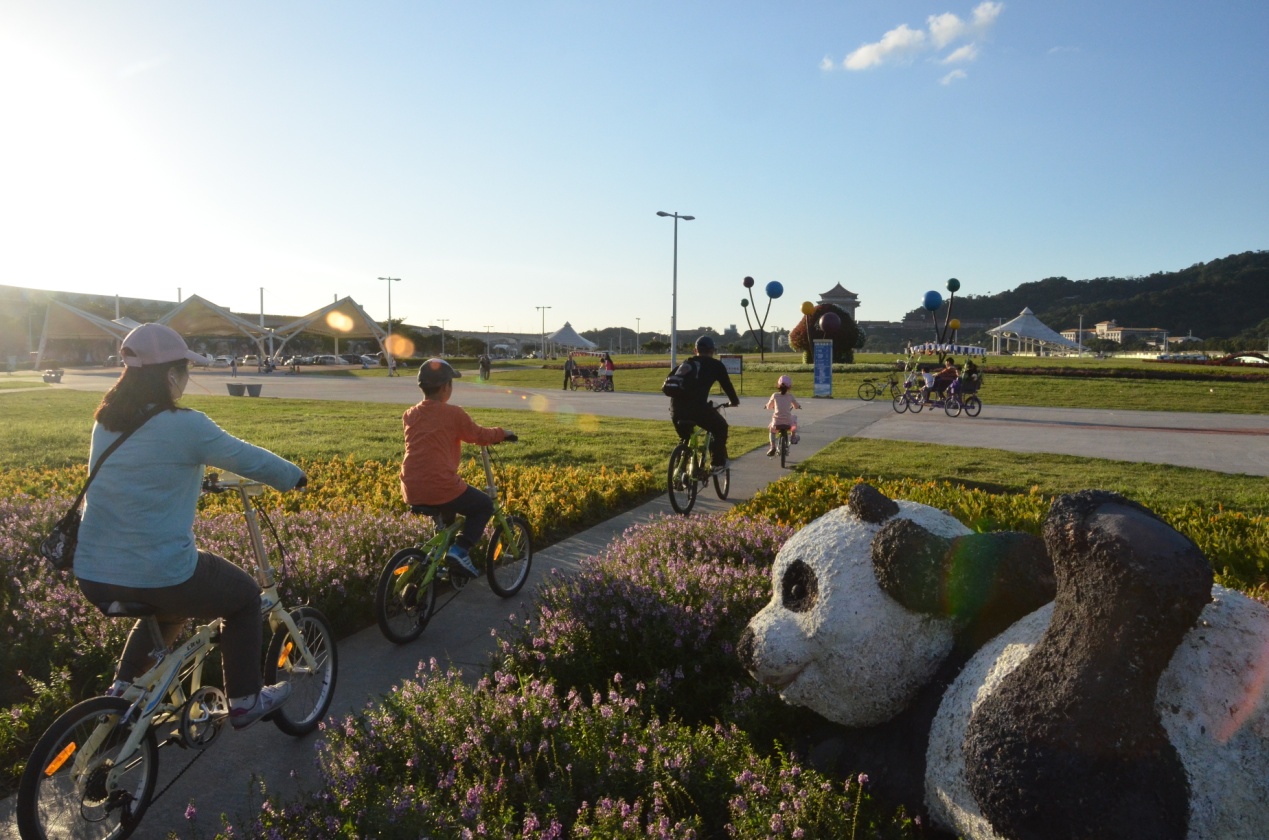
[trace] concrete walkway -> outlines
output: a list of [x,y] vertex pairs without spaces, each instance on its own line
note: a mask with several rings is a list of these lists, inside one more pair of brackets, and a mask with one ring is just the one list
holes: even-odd
[[[1269,416],[1039,409],[986,405],[978,418],[947,418],[941,411],[899,415],[884,401],[865,403],[856,399],[807,399],[800,413],[801,443],[793,449],[792,466],[842,437],[851,436],[990,447],[1023,452],[1051,452],[1200,467],[1269,476]],[[510,614],[525,615],[522,604],[553,569],[571,572],[632,525],[671,511],[664,496],[536,553],[529,583],[518,597],[504,602],[481,581],[471,584],[431,622],[421,638],[402,647],[391,645],[375,626],[340,641],[337,689],[329,714],[338,717],[355,712],[413,674],[419,662],[433,658],[473,675],[482,671],[494,646],[492,633],[505,626]],[[208,837],[218,829],[221,812],[237,818],[254,812],[260,798],[253,793],[253,775],[271,792],[293,793],[316,788],[315,746],[321,734],[293,740],[266,722],[244,734],[228,731],[180,778],[147,815],[137,837],[192,834],[183,814],[191,801],[198,808],[198,833]],[[455,402],[466,407],[492,407],[668,420],[666,399],[658,394],[572,392],[498,388],[495,377],[492,385],[466,379],[457,383]],[[419,394],[412,379],[239,374],[237,381],[264,382],[264,398],[279,397],[413,403]],[[786,473],[758,449],[734,460],[730,499],[721,503],[709,489],[699,498],[693,515],[713,513],[745,499]],[[105,391],[115,379],[117,372],[68,372],[59,388]],[[747,398],[728,414],[732,425],[765,426],[768,416],[760,398]],[[229,374],[197,371],[188,393],[222,394]],[[170,748],[161,754],[161,789],[191,756]],[[0,838],[17,837],[11,802],[0,803]]]

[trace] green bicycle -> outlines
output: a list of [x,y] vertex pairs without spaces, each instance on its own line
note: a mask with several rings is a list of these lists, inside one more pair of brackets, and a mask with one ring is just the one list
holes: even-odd
[[[445,556],[462,529],[465,519],[460,514],[449,524],[443,523],[439,508],[416,506],[415,511],[432,517],[435,525],[434,535],[422,544],[397,551],[385,564],[380,576],[375,597],[375,613],[380,630],[386,638],[396,644],[405,644],[418,638],[436,613],[458,595],[471,578],[464,575],[450,575]],[[485,555],[485,573],[491,589],[504,599],[514,596],[527,581],[532,561],[531,532],[527,521],[519,516],[507,514],[500,503],[494,478],[489,447],[481,447],[481,456],[487,483],[486,492],[493,501],[492,532]],[[447,581],[454,593],[438,607],[436,602],[438,586]],[[516,440],[516,436],[507,436],[508,443]]]
[[[697,426],[688,439],[680,440],[670,455],[667,477],[667,490],[672,509],[677,513],[687,516],[694,505],[699,491],[712,480],[718,498],[724,500],[728,497],[730,485],[730,467],[716,469],[710,468],[710,448],[713,442],[713,435]],[[717,404],[709,403],[714,408],[727,408],[727,403]]]

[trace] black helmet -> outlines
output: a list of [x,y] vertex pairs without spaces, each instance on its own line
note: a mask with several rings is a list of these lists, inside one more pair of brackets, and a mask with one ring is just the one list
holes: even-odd
[[461,373],[452,368],[446,361],[438,358],[430,358],[421,364],[417,376],[417,382],[420,388],[427,389],[433,389],[442,387],[456,378],[461,378]]
[[715,343],[712,337],[708,335],[702,335],[695,341],[695,348],[698,353],[713,353],[715,350]]

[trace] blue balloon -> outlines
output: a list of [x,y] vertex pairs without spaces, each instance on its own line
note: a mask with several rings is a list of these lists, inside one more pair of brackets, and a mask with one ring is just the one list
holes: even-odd
[[924,308],[932,312],[936,311],[941,305],[943,301],[941,294],[936,291],[932,290],[926,292],[924,296],[923,303]]
[[783,285],[778,281],[771,281],[766,285],[765,290],[768,297],[773,299],[777,299],[783,295]]

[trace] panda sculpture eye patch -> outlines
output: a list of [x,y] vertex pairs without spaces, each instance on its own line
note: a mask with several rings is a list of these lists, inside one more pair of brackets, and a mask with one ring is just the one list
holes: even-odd
[[807,612],[815,606],[818,598],[818,581],[815,573],[803,560],[794,560],[785,571],[781,583],[782,604],[788,610],[796,613]]

